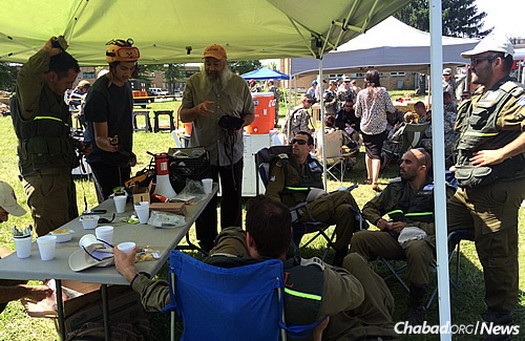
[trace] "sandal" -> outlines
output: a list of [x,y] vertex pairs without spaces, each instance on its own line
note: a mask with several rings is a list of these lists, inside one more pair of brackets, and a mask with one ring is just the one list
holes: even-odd
[[372,187],[372,191],[373,190],[377,192],[381,192],[382,190],[376,182]]
[[372,180],[370,179],[365,179],[364,181],[363,179],[363,184],[369,185],[372,184]]

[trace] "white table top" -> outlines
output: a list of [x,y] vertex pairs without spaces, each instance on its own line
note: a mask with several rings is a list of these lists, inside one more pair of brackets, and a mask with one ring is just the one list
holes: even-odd
[[[76,218],[61,227],[75,230],[72,240],[64,243],[57,243],[55,259],[48,261],[41,261],[36,241],[32,243],[31,257],[23,259],[16,257],[16,252],[0,260],[0,278],[26,280],[42,280],[46,279],[77,280],[89,283],[128,285],[128,283],[116,270],[113,265],[105,268],[95,267],[78,272],[72,271],[68,264],[69,256],[75,251],[79,249],[79,239],[86,234],[94,234],[94,230],[84,230],[80,221]],[[132,213],[132,204],[128,201],[125,213],[117,214],[115,220],[109,224],[101,224],[97,226],[108,225],[114,226],[113,245],[127,241],[134,241],[139,246],[149,246],[153,250],[158,250],[160,254],[160,259],[136,263],[138,271],[154,275],[158,273],[168,258],[169,252],[175,248],[193,224],[211,198],[211,194],[196,204],[187,206],[186,223],[184,227],[172,229],[162,229],[147,225],[135,225],[122,222],[119,219]],[[106,209],[108,213],[101,215],[110,218],[115,209],[113,200],[109,199],[100,204],[96,209]],[[215,182],[213,194],[218,190]]]

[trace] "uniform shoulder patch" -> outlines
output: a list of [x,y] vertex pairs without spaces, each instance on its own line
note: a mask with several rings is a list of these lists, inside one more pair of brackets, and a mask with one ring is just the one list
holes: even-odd
[[312,265],[318,266],[323,272],[325,269],[325,264],[320,258],[316,257],[314,257],[307,259],[301,258],[300,265],[301,266],[306,267]]
[[281,153],[277,155],[280,159],[289,159],[289,158],[288,154],[285,153]]
[[508,81],[501,85],[500,88],[501,89],[507,92],[510,92],[519,86],[514,82],[510,81]]

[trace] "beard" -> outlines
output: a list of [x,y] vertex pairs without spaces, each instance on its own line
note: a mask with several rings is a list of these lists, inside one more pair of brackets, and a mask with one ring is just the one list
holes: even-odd
[[206,76],[206,80],[208,84],[216,90],[219,91],[223,90],[227,85],[229,80],[231,79],[234,73],[230,70],[228,66],[226,66],[222,71],[218,72],[217,71],[205,72]]

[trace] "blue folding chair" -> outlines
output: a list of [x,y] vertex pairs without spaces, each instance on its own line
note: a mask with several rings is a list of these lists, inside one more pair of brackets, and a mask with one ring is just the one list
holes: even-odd
[[174,310],[182,317],[184,327],[181,340],[233,341],[256,340],[266,341],[271,340],[286,340],[286,331],[290,337],[303,337],[309,334],[321,321],[309,325],[287,327],[284,322],[284,311],[283,294],[284,282],[283,261],[272,259],[252,264],[229,268],[218,267],[204,263],[175,249],[170,255],[169,279],[171,304],[165,307],[163,311],[172,311],[172,341],[174,337]]

